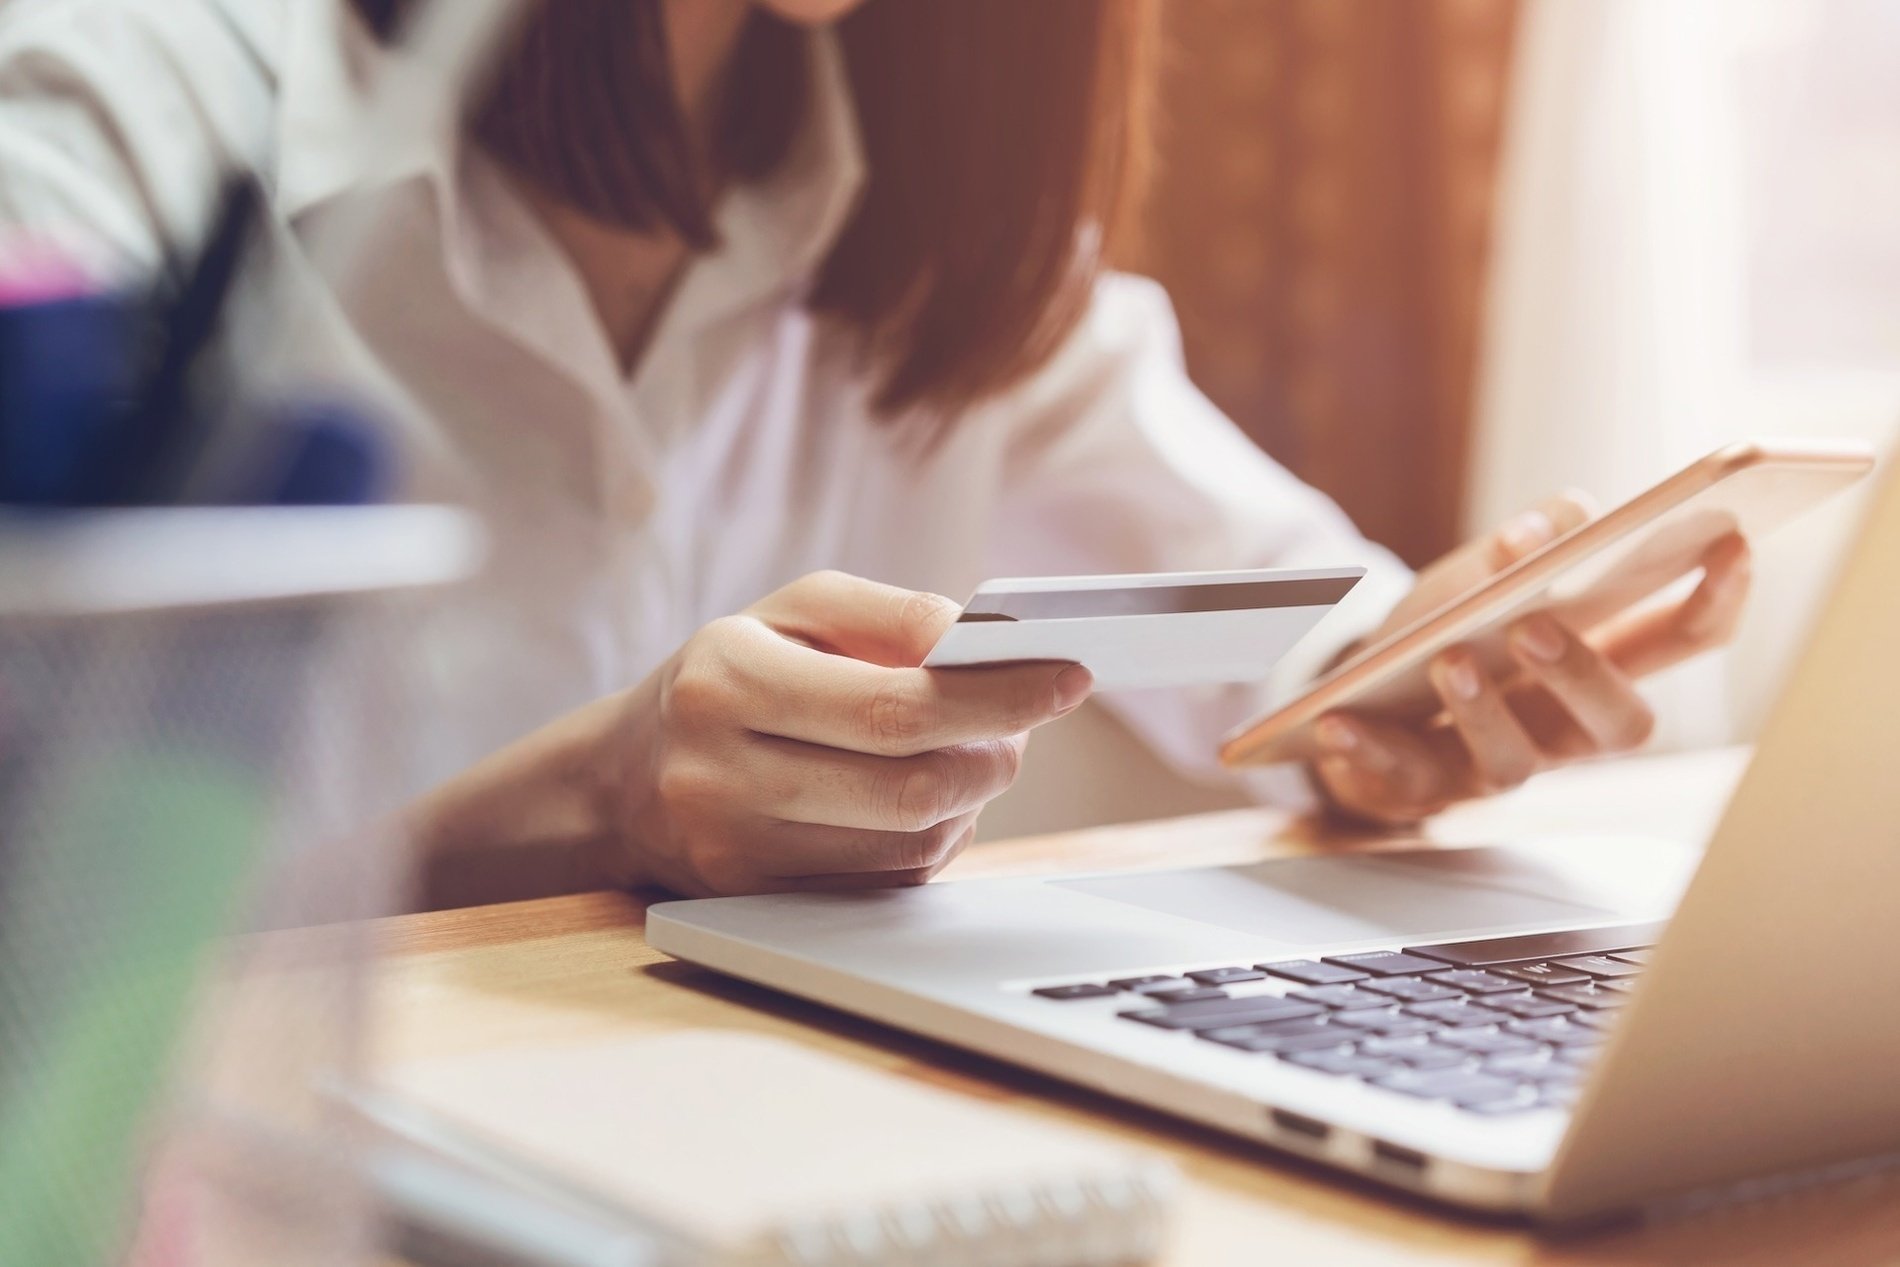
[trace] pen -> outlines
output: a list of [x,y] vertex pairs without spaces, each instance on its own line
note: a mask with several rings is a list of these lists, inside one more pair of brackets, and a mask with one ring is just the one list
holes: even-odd
[[206,445],[212,427],[210,411],[192,400],[192,375],[221,326],[241,270],[243,258],[261,212],[262,196],[254,177],[246,173],[227,176],[221,184],[216,213],[199,255],[170,302],[155,305],[154,335],[157,344],[152,363],[123,426],[123,434],[104,466],[96,500],[104,504],[164,504],[182,500],[185,483]]

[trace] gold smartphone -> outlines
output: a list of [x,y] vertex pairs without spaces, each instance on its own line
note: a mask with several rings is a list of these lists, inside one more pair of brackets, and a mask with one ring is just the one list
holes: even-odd
[[1659,596],[1696,571],[1710,546],[1734,532],[1754,540],[1860,481],[1876,464],[1871,448],[1851,442],[1760,441],[1736,443],[1706,456],[1617,508],[1577,528],[1493,576],[1488,581],[1356,655],[1320,679],[1302,697],[1242,727],[1223,741],[1219,759],[1229,767],[1311,759],[1316,753],[1312,724],[1329,712],[1349,708],[1403,720],[1427,719],[1442,710],[1427,669],[1438,652],[1462,645],[1497,679],[1509,681],[1516,667],[1504,639],[1509,624],[1536,611],[1547,611],[1583,635]]

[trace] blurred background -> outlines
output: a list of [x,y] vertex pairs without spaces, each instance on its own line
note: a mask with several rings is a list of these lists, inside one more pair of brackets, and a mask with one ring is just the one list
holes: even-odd
[[[1338,499],[1366,531],[1416,565],[1565,486],[1612,504],[1729,438],[1750,435],[1890,437],[1900,413],[1900,76],[1900,4],[1892,0],[1199,0],[1162,6],[1167,38],[1154,190],[1143,237],[1120,263],[1164,282],[1181,316],[1190,370],[1201,388],[1274,456]],[[1843,506],[1782,534],[1762,549],[1758,597],[1738,647],[1654,682],[1662,748],[1732,743],[1752,735],[1824,589],[1854,513]],[[985,836],[1234,804],[1237,798],[1183,785],[1092,711],[1033,747],[1024,784],[985,814]],[[1103,766],[1124,772],[1105,802]]]

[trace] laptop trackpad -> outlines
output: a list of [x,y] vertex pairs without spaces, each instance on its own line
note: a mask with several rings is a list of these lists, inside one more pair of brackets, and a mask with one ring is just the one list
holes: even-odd
[[1574,921],[1585,924],[1626,916],[1646,917],[1668,911],[1676,894],[1675,866],[1650,866],[1633,876],[1626,859],[1599,858],[1610,870],[1575,852],[1512,848],[1484,848],[1287,859],[1241,866],[1130,874],[1052,882],[1056,886],[1158,912],[1299,945],[1502,931]]

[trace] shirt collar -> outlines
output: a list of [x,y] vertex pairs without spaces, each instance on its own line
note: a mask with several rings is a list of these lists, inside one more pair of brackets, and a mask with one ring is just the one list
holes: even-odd
[[[728,299],[755,298],[805,282],[839,236],[861,190],[865,165],[841,50],[832,33],[820,31],[812,41],[812,114],[780,168],[762,181],[736,186],[724,194],[714,215],[722,244],[696,273],[719,273]],[[296,0],[290,5],[277,130],[276,201],[286,219],[294,219],[319,204],[363,186],[366,156],[363,143],[370,105],[364,86],[389,65],[390,56],[344,0]],[[444,195],[453,195],[461,144],[455,128],[444,126],[414,130],[377,159],[380,184],[420,175],[430,178]]]
[[378,184],[393,184],[423,174],[446,186],[460,148],[448,115],[425,92],[416,91],[417,109],[431,109],[439,118],[430,126],[404,129],[402,136],[382,138],[383,151],[374,154],[367,143],[372,105],[366,86],[394,62],[345,0],[292,0],[288,7],[277,119],[275,200],[283,217],[290,220],[342,194],[363,189],[373,162]]

